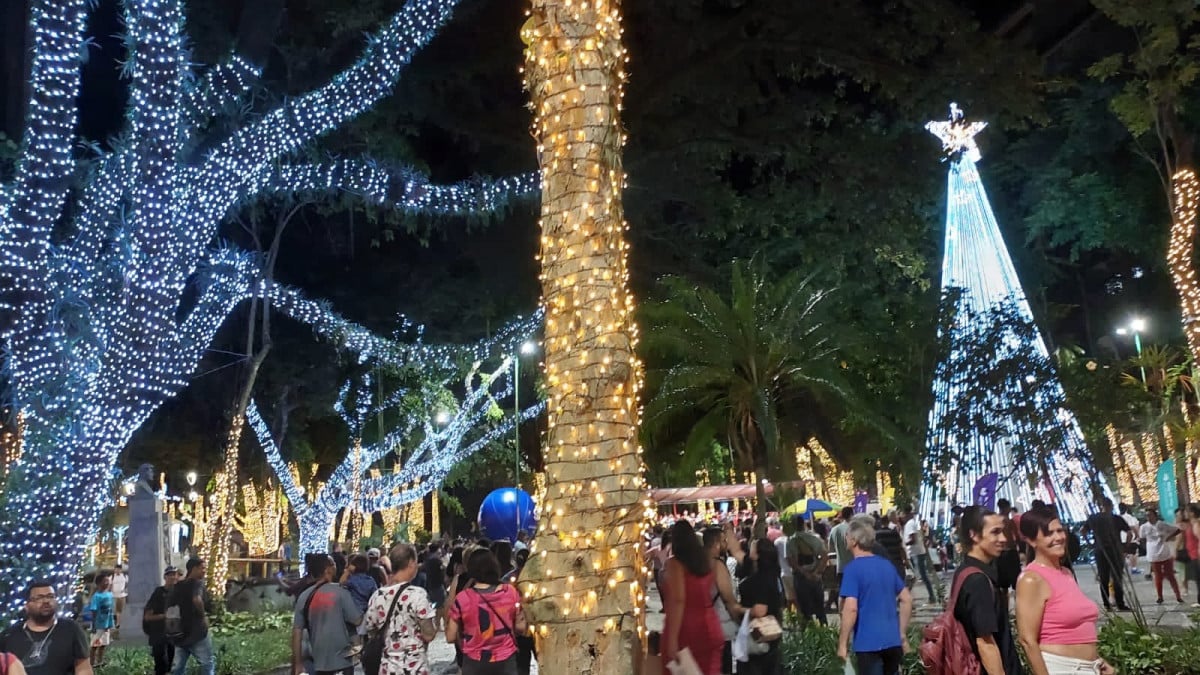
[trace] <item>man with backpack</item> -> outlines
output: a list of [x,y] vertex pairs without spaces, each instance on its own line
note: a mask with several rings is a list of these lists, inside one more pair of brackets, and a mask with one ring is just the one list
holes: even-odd
[[307,671],[303,635],[308,634],[308,654],[311,658],[313,675],[353,675],[354,667],[349,655],[352,644],[353,628],[361,622],[363,614],[358,608],[349,592],[339,584],[332,583],[337,567],[332,557],[315,557],[310,563],[309,572],[319,581],[298,597],[293,618],[292,649],[292,672],[296,675]]
[[206,565],[203,560],[193,557],[186,562],[186,578],[175,584],[165,616],[166,637],[173,642],[177,650],[173,674],[185,675],[189,658],[194,656],[200,666],[201,675],[215,675],[215,663],[204,600],[204,586]]
[[796,534],[788,539],[787,548],[787,561],[793,572],[795,594],[803,621],[807,622],[815,617],[821,625],[827,625],[822,577],[827,561],[827,550],[824,541],[808,529],[808,522],[802,515],[795,518],[796,526]]
[[176,634],[180,633],[179,619],[176,615],[170,626],[167,625],[167,608],[180,574],[176,567],[167,567],[164,573],[164,584],[153,591],[144,608],[142,628],[148,639],[154,663],[155,675],[166,675],[170,672],[175,653],[174,644],[167,637],[168,632]]
[[[953,579],[948,617],[944,615],[935,620],[935,624],[950,617],[962,627],[970,650],[953,640],[941,647],[961,653],[941,653],[941,668],[932,668],[926,663],[927,671],[947,674],[961,671],[961,665],[947,667],[943,664],[959,664],[972,659],[980,663],[980,675],[1019,675],[1023,672],[1011,627],[1007,601],[999,585],[994,563],[1007,545],[1005,517],[978,506],[965,508],[960,520],[959,538],[965,549],[963,560]],[[922,644],[922,662],[926,661],[928,644]]]

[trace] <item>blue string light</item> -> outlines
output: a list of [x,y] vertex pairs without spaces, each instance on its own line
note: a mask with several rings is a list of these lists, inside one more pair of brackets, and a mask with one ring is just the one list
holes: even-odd
[[254,256],[214,244],[221,222],[234,210],[282,192],[344,191],[387,206],[423,213],[443,214],[500,208],[507,199],[536,192],[537,180],[531,176],[437,187],[412,169],[383,167],[366,160],[340,159],[318,164],[292,162],[294,153],[388,97],[410,59],[449,17],[458,0],[410,0],[369,41],[358,61],[324,85],[278,104],[230,133],[218,121],[240,106],[260,72],[237,55],[197,76],[188,62],[181,0],[123,0],[130,98],[127,128],[113,149],[81,162],[73,155],[87,4],[85,0],[34,0],[32,10],[32,75],[27,124],[13,182],[0,187],[0,330],[15,409],[24,417],[23,455],[10,471],[0,528],[0,613],[12,615],[20,606],[19,591],[34,577],[52,577],[66,598],[103,507],[106,478],[132,434],[160,405],[184,388],[216,332],[236,305],[254,296],[278,302],[283,312],[311,324],[319,335],[367,360],[433,363],[447,355],[429,347],[400,347],[334,315],[328,307],[283,286],[263,282]]
[[[344,382],[334,407],[349,428],[352,445],[316,495],[307,495],[297,483],[267,425],[252,401],[246,416],[298,520],[301,554],[327,551],[330,528],[340,510],[347,509],[366,514],[399,507],[422,498],[439,487],[455,465],[489,444],[510,434],[515,424],[531,419],[545,410],[543,401],[497,419],[495,401],[513,395],[512,361],[520,344],[531,337],[540,323],[540,315],[510,323],[495,337],[470,346],[421,350],[409,348],[407,365],[417,366],[425,383],[415,390],[404,388],[387,394],[381,402],[372,398],[373,378],[365,375],[358,383]],[[401,416],[397,424],[374,444],[362,446],[355,454],[367,420],[381,413],[400,408],[421,412]],[[400,470],[369,478],[369,471],[390,456],[402,457]],[[432,361],[427,364],[414,354],[431,355]],[[453,393],[454,405],[449,404],[448,395]],[[448,368],[451,363],[467,364]]]
[[[1056,504],[1066,519],[1078,522],[1091,512],[1092,484],[1099,482],[1105,495],[1109,490],[1098,477],[1075,416],[1065,406],[1066,397],[1056,376],[1037,384],[1036,392],[1011,391],[1011,401],[991,401],[987,410],[1015,408],[1022,401],[1041,408],[1040,423],[997,414],[988,423],[1004,432],[976,434],[966,443],[947,420],[973,373],[955,372],[955,356],[966,348],[956,340],[969,339],[981,327],[965,322],[978,321],[1008,308],[1030,328],[1031,338],[1021,338],[1011,331],[992,357],[991,368],[1004,359],[1038,359],[1048,364],[1049,356],[1002,237],[976,165],[980,157],[974,138],[987,124],[982,122],[966,123],[960,109],[952,103],[950,121],[929,122],[925,127],[942,140],[945,153],[950,160],[942,289],[959,291],[962,310],[950,336],[950,362],[938,368],[933,387],[935,402],[929,414],[928,450],[920,496],[921,514],[933,514],[936,523],[950,523],[950,508],[955,504],[971,505],[975,482],[988,473],[998,473],[996,495],[1028,508],[1033,498]],[[1055,427],[1031,430],[1054,446],[1018,451],[1015,442],[1023,433],[1028,439],[1031,423]],[[1035,458],[1039,453],[1046,457],[1047,472],[1038,467]],[[940,465],[948,456],[949,466]]]

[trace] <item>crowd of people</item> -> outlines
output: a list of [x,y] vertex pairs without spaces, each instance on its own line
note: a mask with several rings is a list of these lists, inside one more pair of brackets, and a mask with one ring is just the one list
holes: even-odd
[[[455,647],[459,675],[516,675],[529,672],[534,654],[515,584],[529,555],[529,533],[520,531],[515,541],[447,540],[420,546],[400,542],[385,553],[373,548],[348,555],[336,543],[329,552],[305,555],[305,575],[280,581],[293,603],[292,673],[314,675],[352,675],[360,658],[366,663],[373,642],[380,675],[429,675],[427,648],[441,630]],[[113,571],[99,571],[89,578],[90,596],[73,608],[76,620],[61,619],[57,590],[51,581],[35,580],[25,588],[24,620],[0,635],[0,670],[6,675],[91,675],[105,660],[105,651],[117,630],[127,596],[128,578],[118,565]],[[211,603],[205,592],[206,562],[193,556],[182,571],[168,566],[161,583],[146,600],[142,621],[157,675],[183,675],[194,660],[202,675],[215,675],[217,665],[210,633]]]
[[[740,646],[737,624],[744,617],[770,616],[783,625],[785,608],[793,607],[800,623],[826,623],[829,612],[839,613],[838,652],[861,675],[897,675],[910,644],[906,636],[914,605],[914,587],[923,589],[928,606],[946,611],[946,620],[962,625],[971,653],[954,656],[974,660],[985,675],[1013,675],[1026,672],[1021,650],[1033,675],[1088,673],[1109,675],[1116,670],[1098,654],[1097,625],[1099,606],[1081,590],[1072,567],[1081,550],[1080,537],[1066,530],[1054,507],[1038,502],[1022,515],[1002,498],[997,512],[977,506],[955,508],[952,528],[938,537],[908,508],[886,515],[856,514],[846,507],[829,524],[800,518],[786,524],[774,517],[757,537],[748,522],[735,526],[731,519],[710,525],[694,517],[674,517],[670,528],[657,527],[648,553],[666,613],[661,645],[664,662],[677,661],[685,650],[705,675],[732,673],[782,674],[778,642]],[[1177,549],[1194,562],[1200,509],[1177,514],[1177,525],[1165,524],[1156,512],[1147,512],[1144,521],[1126,519],[1131,509],[1118,514],[1106,499],[1078,533],[1095,541],[1096,563],[1107,608],[1111,588],[1118,611],[1125,607],[1118,570],[1140,552],[1149,560],[1160,602],[1164,579],[1182,600],[1173,572]],[[942,596],[935,571],[952,569],[949,599]]]
[[[1075,534],[1066,529],[1054,507],[1036,501],[1024,514],[1001,498],[996,512],[976,506],[954,508],[951,529],[937,534],[908,507],[886,514],[857,514],[845,507],[830,521],[772,516],[757,531],[751,514],[707,520],[698,514],[673,515],[653,528],[645,556],[662,600],[664,624],[656,643],[664,663],[693,659],[703,675],[784,673],[778,636],[791,608],[801,627],[839,616],[838,651],[862,675],[896,675],[910,642],[905,637],[917,594],[961,625],[983,674],[1012,675],[1025,672],[1021,652],[1033,675],[1116,672],[1097,652],[1098,604],[1079,587],[1073,567],[1090,537],[1103,607],[1125,611],[1128,580],[1142,574],[1138,561],[1145,561],[1159,604],[1167,587],[1181,605],[1193,582],[1200,608],[1200,504],[1179,510],[1169,524],[1153,509],[1141,514],[1105,499]],[[349,675],[374,645],[383,675],[429,674],[428,646],[441,631],[454,646],[460,675],[528,674],[534,650],[515,586],[529,555],[528,533],[520,532],[515,541],[443,540],[420,546],[400,542],[385,552],[373,548],[348,554],[336,543],[329,552],[305,556],[305,576],[281,581],[293,604],[292,672]],[[119,566],[90,578],[91,594],[74,609],[83,624],[59,619],[57,590],[49,581],[32,581],[26,589],[25,620],[0,635],[0,666],[13,675],[89,675],[104,659],[128,597],[128,578]],[[216,668],[204,589],[205,561],[192,557],[183,570],[167,567],[162,583],[146,601],[142,624],[158,675],[182,675],[194,659],[203,675],[214,675]],[[936,573],[953,570],[948,599]],[[1176,563],[1184,563],[1182,580],[1176,574]]]

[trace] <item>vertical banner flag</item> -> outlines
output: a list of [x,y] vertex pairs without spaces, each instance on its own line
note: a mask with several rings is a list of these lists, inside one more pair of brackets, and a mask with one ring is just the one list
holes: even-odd
[[998,479],[998,473],[993,472],[984,475],[979,478],[975,484],[972,493],[972,503],[976,505],[980,505],[990,510],[995,508],[995,496]]
[[1175,459],[1168,459],[1160,465],[1156,477],[1156,482],[1159,494],[1159,510],[1161,519],[1169,523],[1175,523],[1175,511],[1179,506],[1179,498],[1176,486],[1175,467]]
[[857,514],[862,514],[867,512],[868,504],[868,493],[865,491],[856,491],[853,503],[853,511]]

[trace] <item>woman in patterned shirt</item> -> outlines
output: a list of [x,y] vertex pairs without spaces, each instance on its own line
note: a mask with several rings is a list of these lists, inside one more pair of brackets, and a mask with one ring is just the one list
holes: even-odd
[[[425,590],[411,584],[419,569],[416,551],[412,545],[402,543],[393,547],[389,553],[392,570],[388,585],[379,589],[371,596],[364,618],[364,625],[369,634],[373,635],[382,630],[386,631],[380,675],[430,675],[427,654],[427,644],[435,638],[436,630],[433,620],[435,613]],[[398,593],[399,598],[389,626],[382,626]]]

